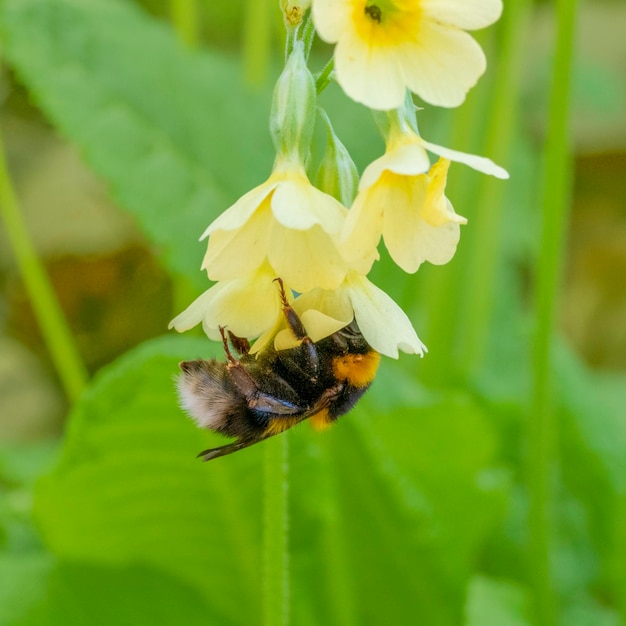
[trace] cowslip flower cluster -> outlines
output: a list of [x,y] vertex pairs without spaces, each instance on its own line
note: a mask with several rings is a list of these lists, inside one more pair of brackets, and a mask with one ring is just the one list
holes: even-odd
[[[415,107],[407,88],[431,103],[450,107],[460,104],[485,67],[483,52],[463,29],[481,28],[496,20],[501,10],[500,0],[382,0],[374,3],[363,0],[312,0],[312,20],[321,38],[335,44],[336,79],[350,97],[374,109],[386,143],[385,153],[366,168],[360,178],[347,149],[338,138],[326,113],[317,107],[315,81],[307,66],[308,42],[298,38],[299,23],[311,3],[280,0],[293,48],[274,91],[270,127],[276,153],[273,169],[266,181],[249,191],[208,226],[202,237],[208,240],[202,268],[215,284],[172,321],[170,326],[182,332],[200,323],[209,338],[218,340],[223,326],[240,338],[256,339],[251,353],[262,351],[271,341],[277,350],[293,346],[294,337],[286,330],[281,301],[274,280],[279,277],[311,340],[318,341],[356,320],[362,335],[374,350],[397,359],[400,352],[423,355],[426,349],[403,310],[383,291],[366,277],[377,259],[381,238],[397,266],[412,274],[424,263],[443,264],[453,258],[465,219],[455,212],[445,193],[448,170],[453,160],[500,178],[509,177],[504,170],[485,158],[456,151],[425,141],[418,132]],[[307,171],[317,110],[327,129],[327,149],[313,185]],[[428,152],[440,157],[432,165]]]

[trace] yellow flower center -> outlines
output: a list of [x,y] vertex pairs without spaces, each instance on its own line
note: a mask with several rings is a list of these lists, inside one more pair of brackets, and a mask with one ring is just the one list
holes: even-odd
[[446,159],[440,158],[431,168],[428,174],[429,182],[426,194],[426,198],[421,212],[421,216],[430,226],[439,227],[453,220],[447,209],[447,202],[444,194],[447,180],[447,173],[450,165],[450,161]]
[[358,36],[373,46],[392,46],[414,38],[419,26],[421,17],[420,0],[354,0],[353,5],[353,22]]

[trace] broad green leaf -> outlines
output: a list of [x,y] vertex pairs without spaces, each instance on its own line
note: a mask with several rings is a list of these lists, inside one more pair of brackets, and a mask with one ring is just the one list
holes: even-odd
[[173,577],[145,567],[135,566],[120,568],[104,567],[75,563],[55,563],[50,557],[40,556],[0,558],[0,625],[5,626],[75,626],[86,624],[94,626],[109,626],[113,624],[138,626],[156,624],[165,626],[172,625],[229,624],[227,620],[196,591]]
[[[332,623],[415,623],[417,616],[430,626],[460,624],[465,586],[477,551],[503,509],[506,481],[499,472],[491,470],[495,453],[493,435],[482,411],[466,398],[434,398],[407,384],[410,380],[397,364],[385,361],[382,366],[383,374],[357,408],[322,438],[302,428],[292,434],[292,477],[294,494],[306,493],[308,497],[293,497],[293,553],[295,588],[309,596],[294,622],[299,624]],[[319,612],[307,621],[306,610],[317,603]],[[328,581],[326,585],[310,586],[310,581]]]
[[[59,465],[50,476],[42,480],[37,491],[35,509],[46,543],[60,558],[94,562],[119,567],[137,563],[171,572],[201,589],[217,612],[240,624],[249,621],[259,603],[257,582],[260,534],[260,526],[247,520],[260,506],[260,483],[250,474],[256,454],[244,456],[242,462],[205,465],[193,458],[199,451],[211,446],[208,437],[183,416],[177,405],[173,381],[179,359],[205,355],[209,341],[179,337],[170,337],[140,347],[100,374],[70,417],[70,428]],[[239,581],[238,602],[232,602],[233,581]]]
[[[504,493],[502,477],[492,471],[495,453],[493,437],[483,412],[466,398],[429,398],[412,386],[396,365],[386,361],[392,368],[357,409],[325,435],[312,432],[306,424],[285,435],[289,440],[291,608],[294,624],[407,622],[420,613],[432,625],[453,626],[459,621],[470,566],[486,534],[497,519]],[[162,570],[196,587],[218,614],[235,623],[253,623],[261,608],[262,573],[260,547],[262,532],[262,444],[203,465],[193,455],[216,441],[200,431],[178,410],[171,382],[178,360],[206,354],[208,342],[176,336],[147,343],[102,371],[76,408],[59,466],[38,485],[36,511],[46,544],[61,558],[119,568],[134,565]],[[381,410],[387,397],[395,398],[387,411]]]
[[199,268],[204,245],[194,243],[212,220],[250,187],[263,181],[273,162],[268,127],[269,94],[250,93],[241,83],[239,66],[215,53],[192,53],[184,49],[165,25],[147,17],[131,3],[117,0],[92,0],[83,3],[70,0],[0,0],[0,34],[4,55],[37,100],[38,104],[65,136],[78,145],[90,166],[109,183],[113,196],[134,215],[144,232],[158,245],[160,256],[171,269],[193,280],[198,287],[207,287]]

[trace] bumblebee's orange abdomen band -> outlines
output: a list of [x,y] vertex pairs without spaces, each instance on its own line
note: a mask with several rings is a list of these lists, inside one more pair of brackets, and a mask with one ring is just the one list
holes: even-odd
[[365,354],[357,354],[351,353],[333,358],[333,372],[337,381],[345,381],[349,384],[355,387],[360,388],[368,386],[374,380],[380,360],[380,354],[374,351],[371,351]]

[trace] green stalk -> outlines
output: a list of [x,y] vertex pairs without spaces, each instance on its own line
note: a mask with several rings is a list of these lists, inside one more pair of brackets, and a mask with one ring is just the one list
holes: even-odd
[[197,12],[197,7],[196,0],[170,0],[170,6],[171,18],[175,29],[180,39],[191,48],[197,47],[199,40]]
[[6,231],[44,339],[68,399],[73,402],[79,397],[86,384],[88,376],[54,291],[42,263],[38,257],[22,217],[18,202],[10,177],[6,161],[2,138],[0,135],[0,214],[5,225]]
[[264,82],[270,58],[271,17],[276,11],[275,0],[248,0],[245,11],[245,18],[243,40],[243,61],[245,77],[249,84],[259,85]]
[[[466,287],[463,329],[459,363],[466,379],[475,374],[483,362],[487,345],[493,307],[497,263],[498,245],[500,240],[503,198],[507,183],[488,176],[481,176],[475,204],[478,208],[468,226],[471,231],[471,246],[465,282]],[[501,29],[502,40],[498,50],[498,65],[490,100],[489,126],[484,144],[480,149],[480,153],[505,165],[511,152],[513,134],[518,119],[519,97],[522,82],[523,66],[527,52],[527,23],[532,5],[529,0],[518,0],[505,4]]]
[[557,0],[558,28],[550,97],[548,132],[545,152],[546,158],[541,205],[543,220],[536,280],[536,324],[533,348],[533,377],[532,402],[528,422],[528,433],[529,545],[529,560],[535,600],[535,623],[540,626],[547,626],[556,623],[556,603],[550,565],[552,519],[550,476],[553,470],[555,441],[557,426],[552,403],[552,338],[565,232],[568,216],[571,168],[571,158],[568,129],[571,71],[577,8],[577,0]]
[[[427,295],[426,303],[427,311],[425,328],[422,334],[429,351],[426,367],[420,367],[420,377],[431,385],[449,385],[454,377],[453,358],[457,341],[457,333],[455,329],[459,328],[460,290],[464,275],[463,250],[461,247],[451,262],[443,266],[429,266],[419,270],[424,272],[422,293]],[[464,105],[455,111],[447,145],[458,150],[469,150],[473,133],[476,128],[476,120],[482,116],[481,102],[474,93],[470,93],[468,99]],[[472,191],[472,182],[466,167],[460,165],[455,167],[449,178],[450,184],[454,191],[454,197],[460,199],[455,205],[459,213],[467,215],[467,211],[458,209],[472,206],[470,198],[474,197]],[[462,238],[465,233],[462,226]]]
[[263,626],[287,626],[289,619],[288,506],[288,458],[287,437],[283,435],[272,438],[263,443],[264,449],[264,487],[263,569],[264,573],[263,590]]

